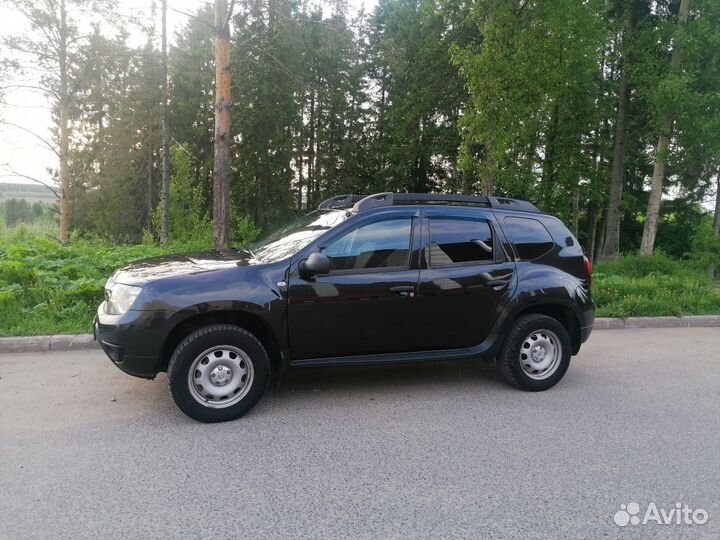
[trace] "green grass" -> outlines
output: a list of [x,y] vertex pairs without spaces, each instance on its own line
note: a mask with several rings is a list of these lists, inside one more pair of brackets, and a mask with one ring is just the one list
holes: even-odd
[[[102,298],[103,285],[117,268],[135,260],[168,253],[202,249],[203,245],[175,244],[163,249],[153,245],[118,246],[99,241],[74,241],[70,247],[62,248],[54,241],[21,230],[11,233],[6,230],[0,236],[0,336],[90,332],[94,312]],[[720,291],[701,268],[658,254],[650,257],[626,256],[614,262],[596,265],[594,274],[593,293],[599,316],[627,317],[632,316],[699,314],[720,314]]]
[[94,313],[103,296],[103,286],[116,269],[132,261],[173,252],[196,250],[204,246],[192,245],[171,245],[166,248],[149,245],[117,246],[97,241],[75,241],[70,247],[62,248],[53,240],[36,238],[28,240],[10,242],[6,236],[0,240],[0,336],[33,335],[64,333],[91,333]]
[[593,295],[597,308],[597,316],[604,317],[655,316],[669,316],[715,314],[720,314],[720,291],[715,283],[708,277],[705,269],[686,261],[679,261],[659,253],[648,257],[633,255],[625,256],[613,262],[598,264],[595,269],[593,283]]

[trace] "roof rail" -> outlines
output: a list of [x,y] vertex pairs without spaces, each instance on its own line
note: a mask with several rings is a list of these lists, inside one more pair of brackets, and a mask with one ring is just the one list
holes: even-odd
[[353,213],[359,213],[376,207],[391,206],[401,204],[408,204],[441,205],[456,204],[489,208],[513,210],[526,212],[541,213],[539,209],[529,202],[525,201],[501,197],[475,196],[452,194],[426,194],[384,192],[370,195],[359,200],[353,205]]
[[392,206],[394,203],[394,193],[390,192],[385,192],[383,193],[379,193],[367,196],[354,204],[352,211],[356,213],[368,210],[372,208],[384,206]]
[[361,195],[345,194],[332,197],[320,203],[318,210],[342,209],[351,207],[358,201],[365,197]]
[[502,197],[489,196],[488,198],[491,208],[505,210],[511,210],[535,213],[543,213],[534,205],[527,201]]

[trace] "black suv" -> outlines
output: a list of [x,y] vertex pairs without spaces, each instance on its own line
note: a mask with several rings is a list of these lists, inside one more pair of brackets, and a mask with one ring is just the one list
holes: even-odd
[[190,417],[207,423],[238,418],[252,408],[266,391],[272,372],[277,377],[290,367],[351,365],[494,357],[504,379],[518,388],[533,391],[549,389],[563,377],[571,358],[588,338],[595,318],[590,293],[591,267],[576,239],[558,218],[543,214],[529,202],[505,198],[452,195],[383,193],[368,196],[342,195],[323,202],[318,209],[247,249],[150,259],[122,268],[109,280],[95,322],[95,336],[116,366],[132,375],[148,378],[166,370],[174,402]]

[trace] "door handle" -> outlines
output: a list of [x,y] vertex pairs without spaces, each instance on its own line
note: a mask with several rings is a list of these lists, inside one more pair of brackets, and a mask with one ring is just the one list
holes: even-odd
[[493,278],[489,273],[486,273],[481,276],[485,278],[485,284],[493,289],[498,290],[508,285],[512,277],[512,273],[507,274],[503,275]]
[[415,286],[396,286],[390,288],[390,291],[395,293],[400,296],[407,297],[415,297]]

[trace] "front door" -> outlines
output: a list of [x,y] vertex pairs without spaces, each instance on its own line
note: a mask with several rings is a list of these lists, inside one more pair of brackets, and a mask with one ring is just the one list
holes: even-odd
[[493,223],[492,214],[476,210],[466,211],[458,208],[451,213],[426,210],[423,221],[423,254],[420,275],[418,306],[418,342],[427,350],[468,348],[481,343],[488,335],[498,316],[509,300],[516,283],[515,264],[505,258],[498,235],[498,228]]
[[413,230],[419,231],[417,212],[410,209],[400,209],[369,219],[362,220],[319,248],[330,260],[330,273],[307,279],[302,278],[292,269],[289,284],[288,324],[292,360],[401,352],[415,349],[417,287],[419,271],[413,260]]

